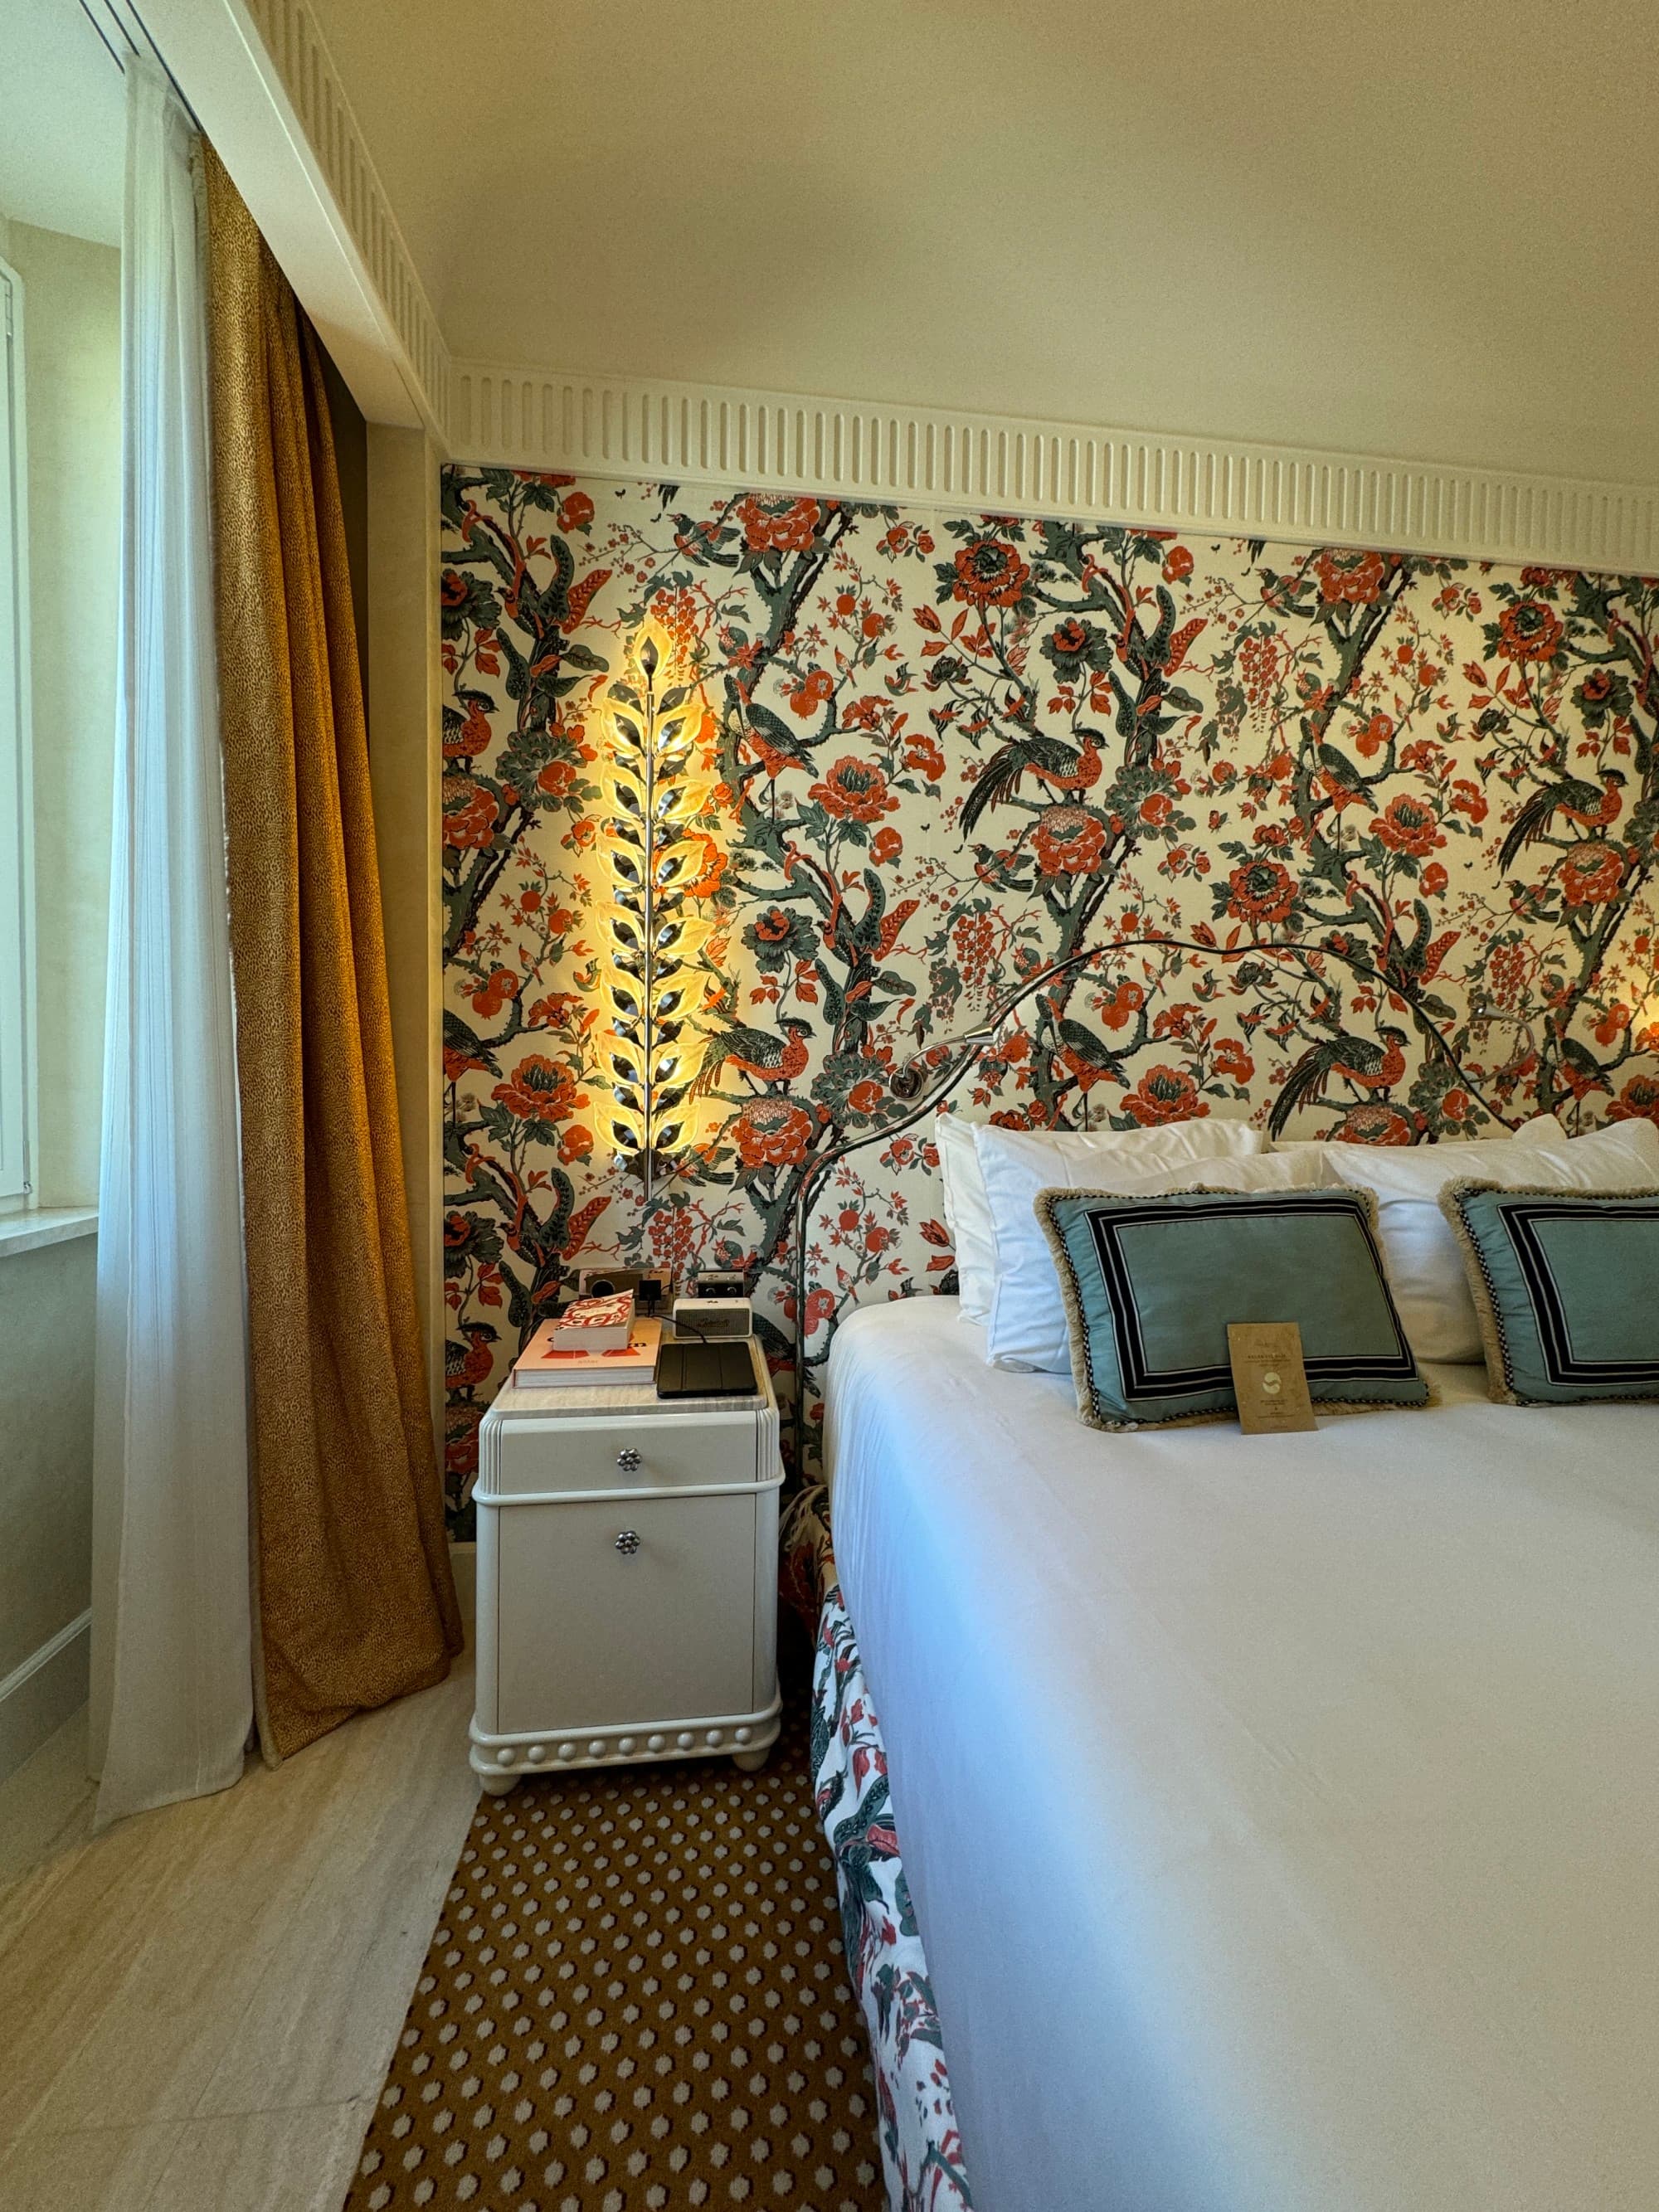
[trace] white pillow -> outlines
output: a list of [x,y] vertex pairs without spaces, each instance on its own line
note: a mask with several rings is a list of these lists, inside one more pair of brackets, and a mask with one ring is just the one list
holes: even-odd
[[[1207,1182],[1229,1189],[1285,1188],[1330,1180],[1314,1156],[1269,1156],[1261,1151],[1260,1134],[1242,1122],[1206,1121],[1129,1134],[1127,1144],[1118,1133],[1069,1133],[1054,1136],[983,1127],[975,1133],[979,1162],[995,1244],[995,1282],[988,1324],[987,1358],[1000,1368],[1071,1373],[1066,1318],[1053,1258],[1034,1212],[1036,1197],[1044,1188],[1060,1187],[1152,1195]],[[1207,1154],[1143,1143],[1142,1138],[1169,1138],[1177,1130],[1213,1130]]]
[[[978,1322],[988,1317],[996,1273],[996,1251],[992,1220],[976,1149],[976,1139],[986,1125],[970,1123],[959,1115],[942,1112],[935,1119],[946,1223],[957,1261],[960,1318]],[[1031,1143],[1059,1147],[1062,1158],[1072,1149],[1130,1157],[1146,1169],[1189,1158],[1258,1152],[1264,1140],[1243,1122],[1204,1115],[1157,1129],[1129,1131],[996,1132],[1025,1136]]]
[[1334,1172],[1346,1185],[1370,1191],[1378,1200],[1380,1231],[1391,1288],[1412,1347],[1419,1361],[1474,1364],[1484,1358],[1478,1322],[1455,1235],[1439,1207],[1440,1194],[1449,1182],[1469,1177],[1510,1187],[1620,1190],[1659,1186],[1659,1133],[1645,1121],[1624,1122],[1571,1139],[1552,1117],[1540,1117],[1510,1139],[1443,1142],[1416,1147],[1373,1147],[1333,1144],[1326,1148]]
[[956,1257],[961,1318],[981,1322],[988,1314],[994,1275],[994,1248],[989,1212],[977,1159],[973,1127],[957,1114],[939,1113],[933,1127],[939,1158],[946,1224]]

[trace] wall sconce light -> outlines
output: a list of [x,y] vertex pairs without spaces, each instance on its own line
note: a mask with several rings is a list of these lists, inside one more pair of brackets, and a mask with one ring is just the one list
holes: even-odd
[[707,804],[708,792],[688,774],[697,720],[693,688],[672,681],[672,649],[654,624],[647,623],[624,672],[611,687],[609,720],[611,741],[603,781],[611,814],[607,835],[611,896],[603,911],[608,941],[601,984],[610,1028],[604,1052],[611,1091],[610,1139],[617,1156],[642,1177],[647,1197],[690,1135],[696,1052],[684,1024],[696,993],[695,958],[709,933],[685,899],[702,861],[702,848],[684,832]]

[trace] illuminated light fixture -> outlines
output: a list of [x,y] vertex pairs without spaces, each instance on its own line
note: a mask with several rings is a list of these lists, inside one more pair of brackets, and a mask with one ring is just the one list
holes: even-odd
[[611,686],[608,717],[611,738],[602,778],[609,806],[608,855],[611,896],[602,910],[607,940],[601,985],[609,1027],[602,1048],[602,1072],[611,1091],[608,1136],[616,1155],[643,1177],[646,1194],[692,1137],[698,1042],[686,1024],[697,997],[694,963],[711,931],[687,901],[688,888],[701,878],[706,856],[702,839],[685,833],[708,805],[712,787],[689,774],[699,715],[696,688],[672,681],[672,648],[657,625],[648,622],[637,640],[627,669]]

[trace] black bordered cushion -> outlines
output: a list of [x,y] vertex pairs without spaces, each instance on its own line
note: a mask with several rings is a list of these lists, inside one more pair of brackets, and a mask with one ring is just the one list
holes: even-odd
[[1480,1325],[1491,1394],[1504,1402],[1535,1405],[1659,1400],[1659,1192],[1584,1193],[1542,1188],[1510,1188],[1466,1179],[1449,1187],[1440,1202],[1460,1242]]
[[1377,1243],[1375,1200],[1368,1192],[1347,1189],[1238,1193],[1199,1189],[1139,1199],[1077,1189],[1044,1190],[1035,1206],[1054,1259],[1067,1316],[1079,1414],[1091,1425],[1115,1429],[1217,1419],[1236,1411],[1226,1331],[1231,1322],[1295,1322],[1300,1330],[1311,1398],[1329,1407],[1420,1407],[1431,1401],[1393,1304]]

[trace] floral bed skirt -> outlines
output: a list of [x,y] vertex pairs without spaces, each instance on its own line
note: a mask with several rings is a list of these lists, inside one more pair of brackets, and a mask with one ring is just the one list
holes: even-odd
[[834,1856],[849,1975],[866,2020],[877,2080],[884,2173],[890,2212],[969,2212],[971,2203],[937,2013],[891,1815],[884,1747],[836,1575],[822,1488],[814,1486],[793,1501],[784,1537],[785,1592],[817,1630],[810,1753],[817,1809]]

